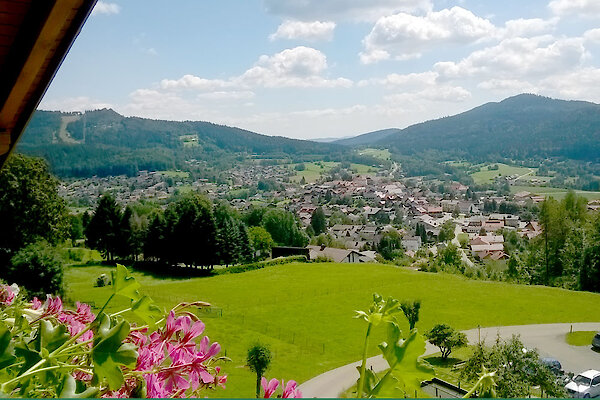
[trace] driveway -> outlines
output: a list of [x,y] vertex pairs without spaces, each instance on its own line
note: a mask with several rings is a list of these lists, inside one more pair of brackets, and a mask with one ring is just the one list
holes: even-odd
[[[537,348],[542,357],[553,357],[560,361],[564,370],[576,373],[589,369],[595,369],[600,370],[600,354],[591,350],[591,346],[570,346],[565,341],[565,334],[569,332],[572,325],[573,331],[600,331],[600,322],[595,323],[549,324],[498,327],[475,329],[464,331],[470,343],[477,343],[480,338],[490,345],[494,342],[498,333],[504,339],[510,338],[514,334],[520,335],[522,341],[527,348]],[[355,384],[359,376],[356,366],[360,366],[360,361],[353,363],[326,372],[303,383],[300,387],[304,397],[315,397],[336,398],[342,392]],[[388,365],[380,355],[368,359],[368,366],[377,372],[387,369]],[[435,353],[440,350],[427,342],[426,355]],[[357,354],[361,352],[358,348]]]

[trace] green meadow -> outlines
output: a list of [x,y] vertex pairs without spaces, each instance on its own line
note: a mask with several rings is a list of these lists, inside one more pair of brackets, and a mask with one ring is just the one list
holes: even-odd
[[[421,317],[417,327],[422,331],[442,322],[459,329],[492,326],[563,322],[578,322],[598,320],[594,313],[572,313],[577,309],[596,309],[600,307],[600,295],[552,288],[470,280],[460,276],[418,272],[381,264],[350,264],[316,263],[282,265],[244,273],[192,279],[164,279],[140,272],[132,272],[142,285],[143,291],[166,309],[184,301],[202,300],[212,303],[212,308],[199,311],[199,315],[206,324],[206,335],[222,344],[222,354],[232,359],[223,367],[230,377],[226,390],[207,394],[212,397],[253,397],[254,377],[244,364],[247,348],[256,341],[268,344],[273,352],[273,363],[266,376],[294,380],[301,382],[328,370],[360,359],[366,324],[353,318],[354,310],[368,309],[374,292],[400,299],[422,299]],[[111,266],[73,266],[67,268],[68,299],[89,302],[98,309],[109,296],[111,289],[93,287],[96,278],[103,273],[111,273]],[[383,338],[383,332],[375,331],[369,355],[377,354],[376,346]],[[127,305],[120,299],[109,307],[109,311],[115,311]]]
[[[526,191],[538,195],[548,197],[552,197],[558,200],[562,200],[566,195],[569,189],[548,187],[532,186],[511,186],[511,192],[516,193]],[[585,197],[589,200],[595,200],[600,199],[600,192],[596,192],[576,190],[575,193],[579,196]]]
[[484,184],[493,183],[494,179],[499,176],[510,176],[514,175],[521,176],[531,173],[534,174],[537,169],[533,168],[529,168],[514,166],[510,166],[506,164],[499,163],[495,164],[499,167],[497,170],[490,170],[488,166],[481,167],[480,171],[472,174],[471,175],[473,179],[476,184]]

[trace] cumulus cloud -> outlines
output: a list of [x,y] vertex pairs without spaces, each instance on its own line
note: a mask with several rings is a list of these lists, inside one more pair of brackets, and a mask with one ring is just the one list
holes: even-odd
[[504,37],[528,37],[540,35],[554,30],[559,20],[558,18],[554,18],[547,20],[539,18],[535,18],[531,19],[520,19],[510,20],[505,23],[504,29],[500,30],[499,36]]
[[531,38],[512,38],[503,40],[497,45],[474,52],[459,62],[439,62],[434,65],[434,70],[440,74],[440,79],[456,79],[474,77],[504,79],[518,79],[524,77],[544,76],[579,67],[587,55],[582,38],[566,38],[556,39],[551,36],[542,36]]
[[287,40],[301,39],[309,41],[328,41],[332,40],[334,30],[336,26],[335,22],[330,21],[326,22],[315,21],[311,22],[304,22],[300,21],[286,20],[278,27],[277,31],[269,36],[270,41],[274,41],[280,39],[289,39]]
[[591,42],[598,43],[600,43],[600,28],[595,28],[597,29],[592,29],[585,32],[583,36],[584,40]]
[[335,20],[351,20],[374,21],[383,16],[399,12],[426,12],[432,10],[432,2],[429,0],[301,0],[263,0],[266,11],[272,14],[296,20],[311,21],[322,19]]
[[119,14],[121,9],[121,8],[118,4],[114,3],[110,3],[102,1],[98,1],[95,6],[92,12],[92,15],[101,15],[99,14],[108,15]]
[[259,58],[255,65],[246,71],[242,75],[233,77],[227,80],[201,78],[193,75],[186,75],[176,80],[162,80],[159,86],[163,89],[168,90],[191,89],[201,91],[212,91],[230,88],[247,88],[262,87],[271,88],[294,87],[304,88],[315,87],[349,87],[354,84],[351,80],[343,78],[328,79],[324,74],[328,68],[326,56],[322,52],[308,47],[301,46],[285,50],[270,56],[264,55]]
[[549,7],[554,14],[559,16],[572,15],[577,15],[587,17],[600,17],[600,2],[597,0],[554,0],[549,3]]
[[419,102],[423,101],[436,102],[462,102],[471,98],[471,92],[460,86],[441,85],[434,87],[430,87],[413,92],[388,95],[384,97],[385,101],[392,104],[405,104],[408,102]]
[[368,64],[393,57],[397,59],[405,59],[419,57],[424,50],[443,43],[467,44],[495,36],[497,32],[496,28],[489,20],[476,16],[470,11],[460,7],[454,7],[436,12],[432,11],[423,16],[417,16],[406,13],[400,13],[380,18],[370,32],[363,41],[365,49],[360,55],[362,63]]

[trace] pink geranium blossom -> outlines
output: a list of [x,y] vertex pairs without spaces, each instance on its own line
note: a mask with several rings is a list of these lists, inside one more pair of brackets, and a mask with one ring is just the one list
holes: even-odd
[[16,294],[13,287],[7,285],[3,285],[1,286],[0,287],[0,303],[6,305],[11,305],[14,301]]
[[279,385],[279,381],[276,379],[272,379],[267,384],[267,380],[264,376],[263,378],[262,376],[261,383],[264,393],[264,398],[271,398],[271,397],[277,389]]
[[52,297],[52,295],[47,295],[47,299],[45,304],[44,307],[44,314],[47,315],[53,315],[57,316],[62,312],[63,308],[62,300],[58,297]]
[[42,302],[36,297],[35,296],[32,300],[32,304],[31,308],[34,310],[37,310],[41,308],[42,304]]
[[[297,387],[297,383],[293,380],[289,380],[283,391],[282,398],[302,398],[302,396],[301,392]],[[284,382],[282,379],[282,387],[284,386]]]

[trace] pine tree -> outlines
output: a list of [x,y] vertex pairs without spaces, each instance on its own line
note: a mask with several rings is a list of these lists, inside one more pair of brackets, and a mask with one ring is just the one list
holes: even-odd
[[325,215],[323,210],[320,206],[314,210],[312,214],[310,223],[314,231],[315,236],[316,236],[327,231],[327,224]]
[[105,194],[101,198],[86,230],[87,241],[87,245],[91,248],[99,250],[108,261],[112,261],[119,247],[119,242],[120,238],[119,231],[122,215],[120,208],[113,197],[109,194]]

